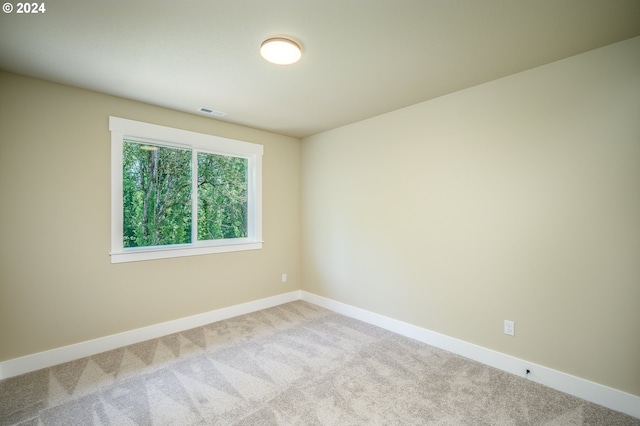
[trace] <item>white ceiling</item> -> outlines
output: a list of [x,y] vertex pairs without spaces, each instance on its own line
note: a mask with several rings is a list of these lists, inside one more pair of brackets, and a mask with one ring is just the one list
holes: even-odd
[[[35,14],[0,13],[0,69],[198,114],[197,109],[202,106],[228,113],[222,120],[297,137],[303,137],[420,102],[622,40],[640,35],[640,0],[206,0],[46,0],[46,13]],[[304,51],[302,60],[293,66],[279,66],[265,62],[259,55],[260,44],[266,38],[285,35],[300,40]]]

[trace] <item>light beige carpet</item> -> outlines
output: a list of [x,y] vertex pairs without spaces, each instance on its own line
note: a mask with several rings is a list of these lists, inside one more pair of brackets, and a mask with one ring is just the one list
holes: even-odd
[[381,329],[300,301],[268,309],[12,378],[0,382],[0,425],[7,425],[300,425],[640,425],[639,420]]

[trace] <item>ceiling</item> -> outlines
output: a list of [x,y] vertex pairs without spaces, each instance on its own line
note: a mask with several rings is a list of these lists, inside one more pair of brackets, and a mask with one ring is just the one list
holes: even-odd
[[[45,13],[34,14],[0,13],[0,69],[197,114],[199,106],[228,113],[218,119],[301,138],[450,93],[629,38],[640,35],[640,0],[212,0],[47,0]],[[274,36],[292,36],[302,44],[304,52],[300,63],[288,66],[269,64],[258,55],[261,41]]]

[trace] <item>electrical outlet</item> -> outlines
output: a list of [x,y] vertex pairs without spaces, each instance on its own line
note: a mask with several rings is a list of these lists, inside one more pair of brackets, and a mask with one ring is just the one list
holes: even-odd
[[287,281],[287,274],[285,273],[283,273],[281,278],[281,282],[284,283],[288,282]]
[[504,334],[512,336],[514,336],[515,332],[515,326],[513,321],[508,320],[504,320]]

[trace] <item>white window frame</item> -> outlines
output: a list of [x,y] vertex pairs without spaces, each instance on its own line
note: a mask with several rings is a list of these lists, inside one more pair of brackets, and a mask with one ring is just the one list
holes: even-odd
[[[188,256],[261,249],[263,244],[262,237],[262,163],[263,149],[262,145],[184,130],[110,116],[108,121],[111,137],[111,263],[119,263]],[[194,239],[188,244],[160,246],[125,248],[123,242],[123,140],[146,142],[169,147],[184,148],[211,153],[246,158],[248,162],[248,236],[244,238],[201,241]]]

